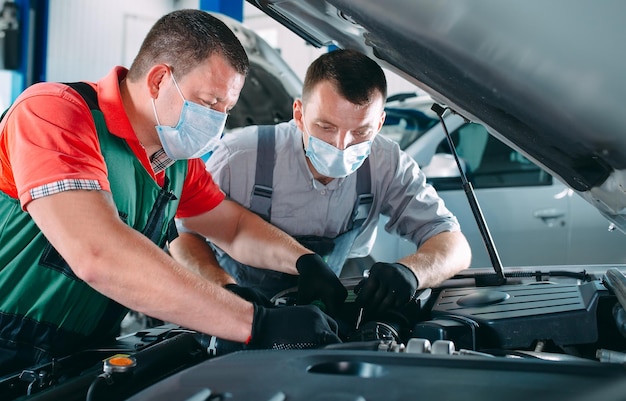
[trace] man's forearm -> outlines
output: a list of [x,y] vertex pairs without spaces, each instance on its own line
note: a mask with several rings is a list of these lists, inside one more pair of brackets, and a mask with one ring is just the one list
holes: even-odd
[[312,252],[301,245],[294,239],[276,227],[266,222],[258,216],[232,201],[224,201],[211,211],[198,216],[183,219],[182,221],[186,228],[201,234],[218,246],[236,260],[244,264],[256,267],[274,270],[290,274],[298,274],[295,265],[298,258],[303,255]]
[[465,236],[459,232],[443,232],[429,239],[414,253],[403,258],[397,261],[413,270],[419,281],[419,288],[423,288],[434,287],[460,271],[468,267],[471,261],[471,250]]
[[162,320],[230,340],[244,342],[251,335],[253,316],[253,305],[219,286],[186,269],[140,233],[122,223],[112,202],[111,195],[102,191],[66,191],[32,201],[28,206],[28,211],[51,243],[69,264],[76,275],[97,291],[130,309],[138,311]]
[[[141,234],[128,232],[118,236],[118,251],[111,254],[107,261],[94,258],[92,270],[87,283],[101,293],[132,309],[165,321],[175,323],[187,328],[244,343],[251,333],[253,309],[252,305],[214,283],[187,269],[155,246]],[[133,245],[124,247],[121,242]]]
[[219,264],[212,249],[207,242],[205,238],[197,234],[191,233],[180,233],[178,237],[169,246],[169,252],[172,257],[184,266],[200,275],[210,281],[222,286],[236,282]]

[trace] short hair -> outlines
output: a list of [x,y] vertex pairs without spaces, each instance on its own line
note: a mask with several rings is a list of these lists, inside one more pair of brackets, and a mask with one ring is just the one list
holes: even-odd
[[185,75],[200,63],[216,53],[223,56],[236,71],[244,76],[248,74],[249,62],[246,52],[240,41],[224,22],[204,11],[192,9],[174,11],[160,18],[153,26],[145,38],[136,57],[129,70],[127,77],[130,81],[136,81],[146,74],[151,67],[157,64],[162,63],[169,65],[181,77]]
[[303,102],[305,102],[317,84],[323,81],[330,81],[344,98],[356,105],[366,105],[372,102],[373,95],[379,91],[384,101],[387,96],[387,84],[384,72],[378,64],[364,54],[354,50],[339,49],[324,54],[317,58],[308,68],[306,72],[302,93]]

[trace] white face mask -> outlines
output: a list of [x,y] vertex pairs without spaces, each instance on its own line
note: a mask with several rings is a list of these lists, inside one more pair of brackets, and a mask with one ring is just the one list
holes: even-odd
[[219,144],[228,114],[217,111],[186,100],[179,88],[173,75],[172,77],[175,86],[184,101],[178,123],[175,127],[165,126],[160,125],[156,110],[154,99],[151,100],[157,123],[155,127],[164,150],[170,159],[176,160],[196,158],[215,150]]
[[358,169],[369,155],[371,150],[371,140],[352,145],[343,150],[341,150],[307,133],[309,138],[307,147],[305,153],[318,173],[326,177],[339,178],[350,175]]

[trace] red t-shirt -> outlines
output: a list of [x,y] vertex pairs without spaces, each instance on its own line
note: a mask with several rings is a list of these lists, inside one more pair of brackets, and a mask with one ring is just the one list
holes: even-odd
[[[110,191],[106,168],[89,108],[81,96],[68,86],[57,83],[39,83],[28,88],[18,97],[0,125],[0,190],[12,197],[19,199],[23,209],[33,198],[33,190],[56,183],[64,182],[68,180],[93,183],[103,190]],[[146,154],[132,129],[121,100],[119,84],[128,71],[122,67],[116,67],[102,80],[91,84],[97,91],[99,105],[111,133],[126,140],[132,150],[147,170],[159,184],[163,184],[164,172],[155,173]],[[211,210],[223,200],[225,195],[214,182],[201,159],[189,160],[189,167],[177,213],[178,217],[191,217]],[[64,185],[56,185],[57,189],[64,190]]]

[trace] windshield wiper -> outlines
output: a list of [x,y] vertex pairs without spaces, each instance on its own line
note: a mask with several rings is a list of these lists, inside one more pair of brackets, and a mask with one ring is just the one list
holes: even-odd
[[501,285],[505,284],[507,280],[503,272],[502,264],[496,248],[477,200],[472,185],[468,180],[462,167],[454,144],[443,118],[443,115],[447,109],[436,103],[434,103],[431,108],[438,116],[443,128],[450,148],[458,168],[462,182],[463,188],[468,200],[470,207],[475,219],[493,267],[495,271],[495,275],[483,275],[475,277],[476,286],[484,286]]

